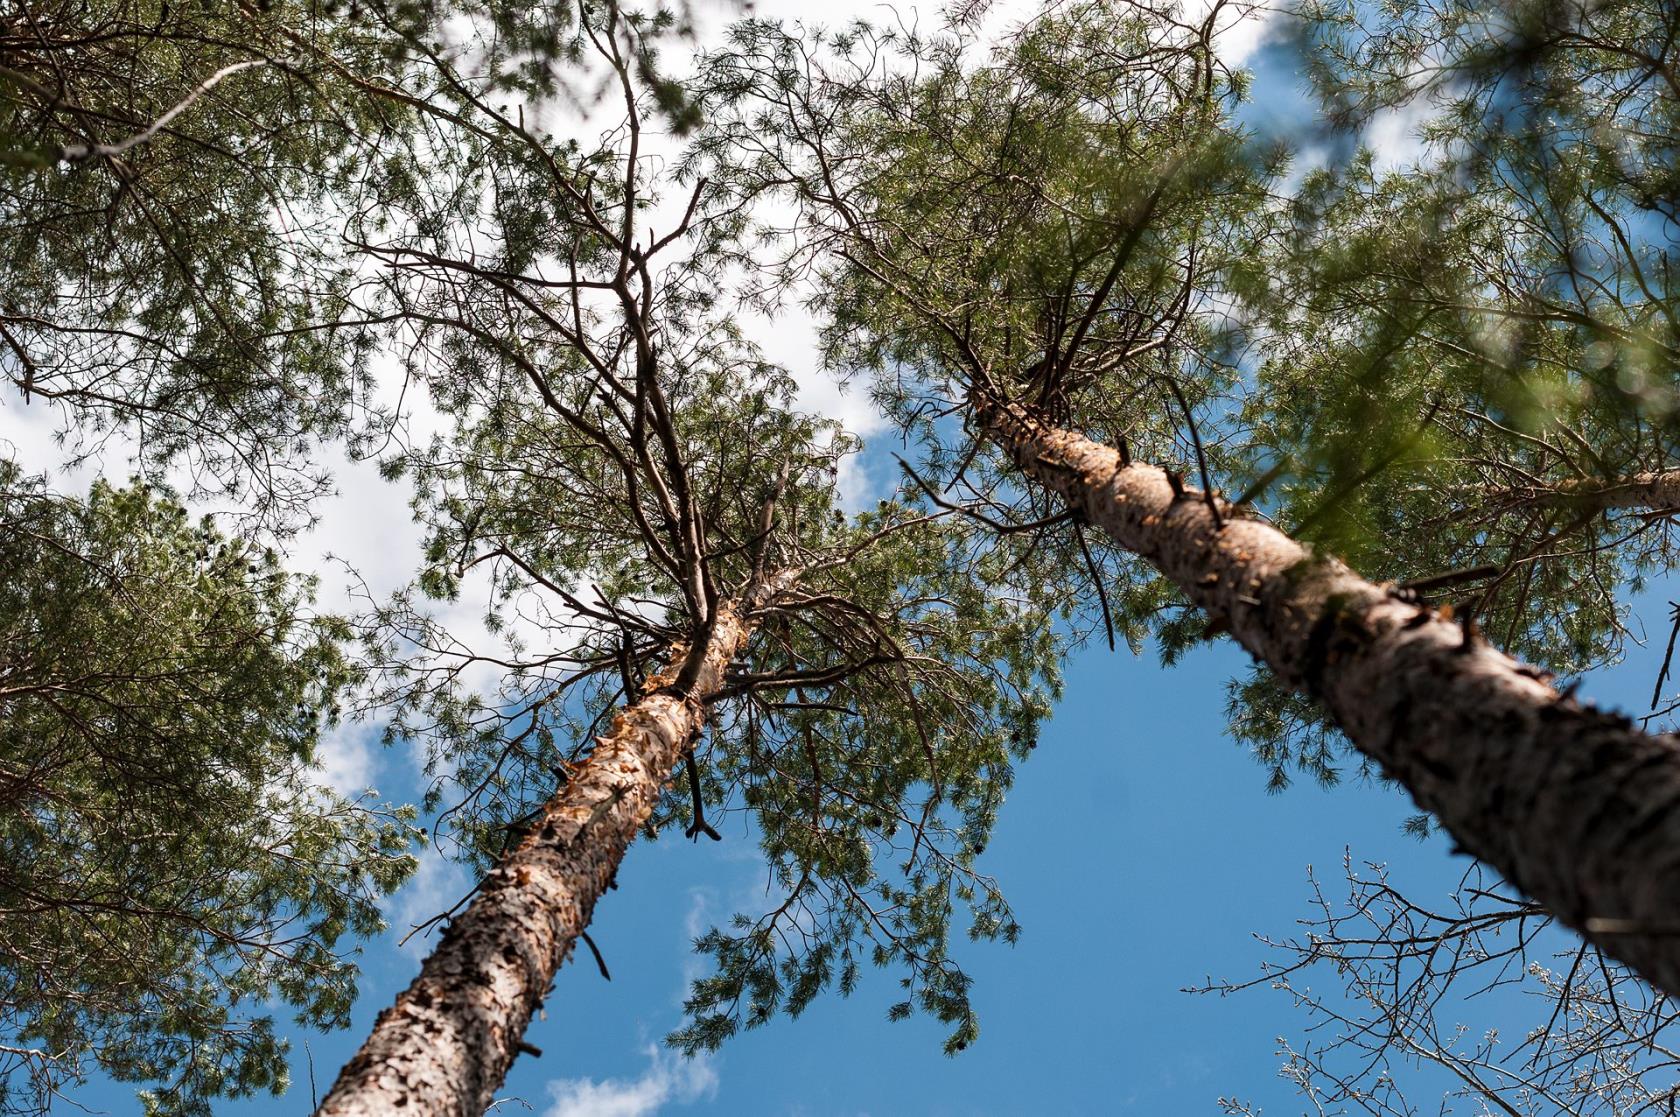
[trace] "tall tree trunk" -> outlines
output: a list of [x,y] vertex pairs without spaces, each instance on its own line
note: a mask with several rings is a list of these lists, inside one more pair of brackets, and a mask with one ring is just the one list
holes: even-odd
[[976,400],[975,418],[1027,476],[1053,491],[1123,548],[1148,560],[1287,684],[1320,700],[1355,745],[1411,791],[1467,851],[1493,865],[1518,888],[1669,994],[1680,994],[1680,741],[1639,732],[1627,718],[1584,708],[1549,686],[1545,673],[1511,659],[1447,616],[1319,556],[1267,524],[1221,504],[1222,527],[1206,499],[1153,465],[1125,461],[1115,449],[1043,422],[1017,405]]
[[1559,505],[1575,509],[1601,511],[1628,509],[1659,511],[1680,509],[1680,471],[1639,472],[1623,479],[1607,480],[1588,478],[1566,480],[1550,488],[1518,489],[1508,491],[1521,494],[1530,503]]
[[[630,843],[650,816],[674,770],[703,728],[707,704],[720,691],[728,665],[742,652],[753,628],[748,616],[793,584],[796,573],[786,571],[758,582],[741,600],[720,605],[703,648],[676,655],[670,666],[649,680],[647,696],[619,711],[590,757],[551,800],[523,841],[486,876],[472,905],[450,923],[413,983],[379,1017],[368,1040],[344,1068],[318,1110],[319,1117],[369,1117],[400,1113],[423,1117],[481,1117],[518,1053],[527,1024],[590,919],[596,902],[613,881]],[[693,684],[684,697],[666,692],[695,654],[700,657]]]

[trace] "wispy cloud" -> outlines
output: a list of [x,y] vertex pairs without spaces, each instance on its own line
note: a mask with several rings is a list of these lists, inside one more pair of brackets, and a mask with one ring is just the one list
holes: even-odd
[[599,1082],[589,1078],[563,1079],[550,1082],[548,1089],[553,1102],[545,1117],[649,1117],[671,1104],[684,1105],[715,1096],[720,1079],[711,1059],[703,1055],[687,1059],[652,1043],[643,1048],[649,1060],[648,1068],[635,1079],[609,1079]]
[[342,724],[323,734],[316,746],[315,763],[317,781],[348,798],[354,799],[376,786],[380,757],[378,730],[368,724]]
[[1371,119],[1362,138],[1375,155],[1374,166],[1379,173],[1404,170],[1427,163],[1431,150],[1424,138],[1424,129],[1440,111],[1427,98],[1420,96],[1415,100],[1398,108],[1381,111]]
[[[1274,34],[1280,23],[1281,7],[1240,0],[1221,6],[1214,28],[1214,45],[1217,53],[1227,65],[1242,66]],[[1185,22],[1200,25],[1213,10],[1215,0],[1189,0],[1183,5],[1181,17]]]
[[[393,934],[399,940],[414,927],[438,915],[465,897],[472,886],[471,877],[461,864],[447,858],[434,846],[429,845],[421,852],[418,870],[404,887],[386,900],[386,912]],[[439,927],[434,926],[428,935],[416,935],[404,945],[404,950],[422,956],[431,953]]]

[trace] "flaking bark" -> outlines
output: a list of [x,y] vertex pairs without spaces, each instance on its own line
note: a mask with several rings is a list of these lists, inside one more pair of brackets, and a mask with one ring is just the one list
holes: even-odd
[[[398,1113],[429,1117],[479,1117],[491,1103],[518,1052],[527,1025],[590,919],[596,902],[611,885],[629,845],[653,811],[675,769],[703,728],[707,703],[721,690],[726,670],[747,644],[754,611],[793,584],[797,573],[786,571],[758,583],[742,601],[719,605],[704,648],[676,654],[668,668],[647,680],[646,697],[620,710],[590,756],[545,808],[523,841],[486,876],[471,906],[451,921],[414,981],[377,1019],[370,1037],[343,1070],[317,1111],[318,1117],[371,1117]],[[682,695],[670,690],[686,664],[696,664],[692,686]]]
[[981,400],[975,409],[981,427],[1022,469],[1124,548],[1149,561],[1288,685],[1320,700],[1352,742],[1434,814],[1464,850],[1495,866],[1511,883],[1667,993],[1680,991],[1680,740],[1639,732],[1628,719],[1582,707],[1549,685],[1547,675],[1488,646],[1470,628],[1309,550],[1266,523],[1221,502],[1222,528],[1202,493],[1175,490],[1163,468],[1125,461],[1115,449],[1042,422],[1020,407]]

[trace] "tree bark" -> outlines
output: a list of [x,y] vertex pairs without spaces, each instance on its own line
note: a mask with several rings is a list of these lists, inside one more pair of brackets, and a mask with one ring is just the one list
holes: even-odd
[[1601,511],[1635,509],[1657,512],[1680,509],[1680,471],[1640,472],[1624,479],[1602,480],[1589,478],[1564,481],[1554,487],[1515,491],[1523,494],[1525,500],[1533,503],[1561,505],[1576,509]]
[[1372,584],[1333,558],[1318,556],[1266,523],[1219,502],[1219,519],[1206,499],[1157,466],[1125,461],[1115,449],[1045,423],[1017,405],[976,400],[976,418],[1026,475],[1054,492],[1123,548],[1147,560],[1288,685],[1320,700],[1356,747],[1375,760],[1441,822],[1463,849],[1496,867],[1511,883],[1664,991],[1680,995],[1680,740],[1637,731],[1629,719],[1583,707],[1551,687],[1546,673],[1522,664],[1484,643],[1472,629],[1386,585]]
[[[795,572],[786,571],[758,582],[742,600],[719,605],[704,648],[674,656],[671,665],[648,681],[646,697],[621,709],[587,761],[545,807],[525,839],[486,876],[472,905],[450,923],[414,981],[378,1018],[367,1041],[345,1067],[317,1111],[318,1117],[371,1117],[399,1113],[425,1117],[481,1117],[519,1052],[526,1026],[590,919],[596,902],[613,881],[627,849],[652,812],[676,766],[701,734],[708,702],[721,690],[726,670],[744,648],[752,630],[751,614],[795,582]],[[696,653],[700,666],[685,696],[667,691]]]

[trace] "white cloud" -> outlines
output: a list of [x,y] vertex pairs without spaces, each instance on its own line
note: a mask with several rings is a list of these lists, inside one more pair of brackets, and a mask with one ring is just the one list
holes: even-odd
[[[845,384],[820,363],[817,319],[796,301],[791,300],[774,318],[744,308],[737,320],[744,333],[760,347],[768,359],[790,371],[797,386],[795,405],[800,410],[839,422],[847,432],[866,439],[883,431],[889,423],[870,398],[866,388],[867,376]],[[841,507],[853,512],[879,497],[882,486],[861,463],[861,455],[854,454],[842,460],[836,482]]]
[[684,933],[691,939],[697,938],[708,930],[715,919],[712,911],[715,900],[714,889],[696,886],[689,889],[689,906],[684,918]]
[[1373,152],[1375,169],[1379,172],[1404,170],[1425,163],[1430,148],[1423,137],[1423,130],[1433,117],[1438,114],[1438,109],[1425,98],[1421,96],[1397,108],[1385,110],[1373,116],[1366,128],[1361,140]]
[[599,1082],[589,1078],[563,1079],[550,1082],[548,1088],[552,1103],[545,1117],[649,1117],[670,1104],[684,1105],[715,1096],[720,1080],[711,1058],[704,1055],[688,1058],[670,1052],[653,1043],[643,1048],[649,1060],[648,1069],[634,1079],[609,1079]]
[[[1226,3],[1219,14],[1214,33],[1215,51],[1227,65],[1240,66],[1262,46],[1275,25],[1282,9],[1250,3]],[[1214,0],[1188,0],[1183,6],[1182,19],[1198,24],[1205,19],[1213,6]]]
[[[437,916],[464,898],[473,886],[472,879],[462,865],[445,857],[434,845],[429,845],[421,852],[416,873],[399,891],[385,901],[388,918],[397,939],[403,939],[413,927]],[[434,945],[428,938],[443,926],[440,922],[429,928],[427,934],[416,934],[403,945],[404,950],[422,956],[428,954]]]
[[[0,459],[14,460],[29,473],[45,473],[54,489],[64,494],[84,494],[96,478],[104,477],[117,484],[125,482],[135,463],[136,443],[123,431],[81,429],[66,423],[66,413],[53,403],[36,398],[27,402],[9,381],[0,380],[0,414],[5,416],[4,433],[0,435]],[[82,458],[72,465],[71,458]]]
[[376,773],[379,763],[378,730],[365,724],[348,724],[339,726],[322,736],[317,745],[315,757],[316,779],[321,783],[348,798],[354,799],[376,784]]
[[[684,919],[684,929],[687,940],[691,943],[709,930],[717,922],[715,889],[706,887],[690,887],[689,892],[689,906]],[[692,949],[685,949],[681,967],[682,979],[673,1002],[680,1009],[685,1002],[695,982],[708,975],[712,967],[709,959]]]
[[352,593],[365,583],[367,593],[379,601],[403,585],[413,572],[420,549],[421,530],[408,504],[412,490],[408,482],[391,483],[379,476],[375,461],[354,461],[336,448],[321,453],[334,477],[336,494],[313,507],[318,523],[294,543],[292,551],[311,565],[321,579],[320,600],[324,610],[355,609],[366,602],[353,602]]

